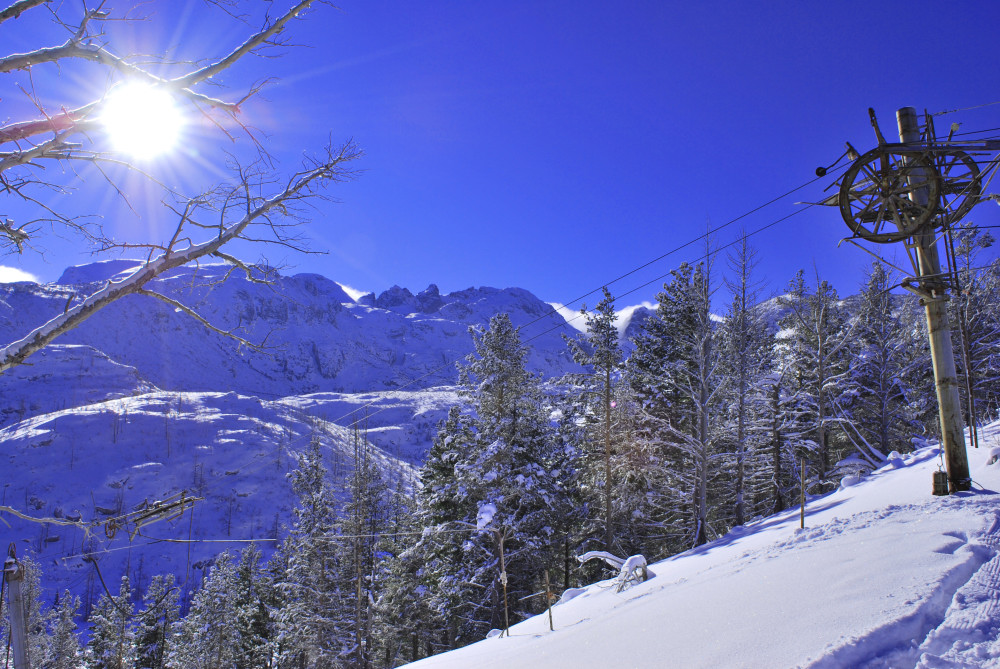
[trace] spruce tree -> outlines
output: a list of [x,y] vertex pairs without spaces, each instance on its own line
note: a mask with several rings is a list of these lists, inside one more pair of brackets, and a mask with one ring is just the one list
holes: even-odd
[[253,542],[241,552],[236,568],[233,596],[235,600],[236,616],[236,630],[239,641],[235,665],[243,669],[270,669],[272,658],[277,651],[276,625],[271,612],[279,606],[273,580],[262,561],[262,553]]
[[566,338],[575,361],[592,371],[577,380],[587,424],[584,449],[589,456],[585,461],[587,476],[592,483],[591,491],[600,493],[600,497],[589,500],[591,509],[603,509],[605,551],[613,552],[615,548],[614,493],[614,442],[617,442],[613,427],[617,405],[613,400],[623,361],[616,324],[617,318],[614,308],[615,300],[605,286],[602,299],[591,314],[584,305],[581,310],[588,331],[582,340]]
[[778,344],[778,354],[783,357],[784,379],[792,385],[790,394],[797,402],[799,412],[811,425],[811,459],[822,490],[828,490],[837,474],[833,466],[852,449],[843,432],[837,434],[838,424],[849,419],[845,409],[853,392],[849,370],[850,327],[835,289],[826,281],[818,280],[814,291],[805,282],[803,271],[799,271],[780,301],[786,312],[780,323],[782,329]]
[[966,409],[966,422],[969,422],[968,393],[964,383],[965,362],[968,358],[968,370],[977,416],[982,423],[1000,415],[1000,313],[997,297],[1000,286],[1000,261],[996,260],[984,267],[979,266],[984,251],[993,246],[995,240],[989,232],[978,229],[974,224],[968,223],[953,231],[959,289],[950,302],[956,359],[961,376],[961,391]]
[[323,465],[319,437],[314,435],[307,450],[298,456],[298,468],[289,475],[293,491],[298,498],[294,527],[280,549],[288,566],[284,578],[277,586],[284,602],[276,616],[281,644],[281,661],[292,666],[298,665],[318,669],[332,669],[340,665],[339,655],[350,642],[349,628],[343,617],[339,576],[343,567],[335,550],[333,497],[327,478],[327,468]]
[[179,590],[175,584],[175,578],[173,574],[154,576],[143,597],[143,609],[137,617],[136,634],[136,653],[137,657],[136,668],[141,669],[164,669],[167,665],[167,660],[174,633],[174,626],[180,618],[179,607]]
[[79,597],[73,596],[67,589],[60,597],[54,608],[49,627],[51,640],[50,655],[48,659],[40,665],[50,669],[77,669],[80,665],[81,646],[78,636],[78,626],[76,620],[80,604]]
[[371,665],[373,648],[371,603],[377,597],[375,577],[378,557],[376,547],[384,528],[388,489],[380,471],[367,438],[356,428],[353,435],[354,467],[346,482],[347,501],[337,525],[342,539],[335,547],[346,552],[341,561],[345,568],[342,574],[341,601],[353,629],[353,644],[345,656],[353,666],[363,668]]
[[662,452],[664,459],[664,525],[668,539],[663,548],[670,552],[703,544],[716,534],[709,522],[709,512],[714,504],[709,492],[714,452],[719,446],[716,415],[720,410],[722,381],[718,365],[717,335],[710,310],[712,290],[711,263],[694,267],[684,264],[672,272],[672,278],[658,295],[656,316],[647,320],[629,362],[630,381],[643,416],[639,434]]
[[[460,481],[466,485],[465,523],[475,525],[479,510],[490,504],[496,511],[487,531],[473,533],[463,546],[462,578],[483,588],[470,604],[471,629],[481,636],[491,627],[503,628],[508,616],[515,621],[529,611],[532,601],[522,599],[533,592],[544,569],[552,563],[556,540],[556,516],[561,506],[551,468],[552,428],[538,379],[524,367],[527,351],[506,313],[493,316],[487,330],[473,329],[474,352],[460,370],[460,378],[476,412],[476,444],[469,461],[459,467]],[[508,584],[505,608],[499,568],[500,540],[506,535],[503,546]]]
[[[424,573],[428,575],[432,598],[446,628],[440,631],[462,644],[481,639],[489,629],[505,626],[504,590],[500,581],[500,537],[506,537],[503,544],[507,578],[507,608],[512,624],[539,604],[527,598],[542,579],[543,570],[552,564],[562,537],[557,536],[560,488],[553,475],[553,463],[557,461],[549,403],[544,399],[538,379],[525,369],[526,350],[506,313],[493,316],[487,329],[471,328],[475,350],[460,368],[461,394],[475,414],[467,418],[459,411],[453,411],[443,428],[420,475],[428,492],[421,495],[419,514],[432,525],[420,547],[427,559]],[[488,506],[496,511],[488,528],[477,529],[477,513]]]
[[122,576],[118,595],[111,596],[107,593],[102,594],[89,617],[90,629],[90,638],[85,655],[86,666],[90,669],[125,669],[134,665],[134,649],[135,633],[134,624],[134,607],[131,600],[131,590],[128,576]]
[[846,426],[849,436],[862,454],[875,466],[879,465],[886,455],[893,450],[904,452],[911,450],[911,438],[918,430],[907,402],[907,389],[905,383],[909,352],[915,343],[908,335],[890,292],[892,279],[879,262],[874,262],[867,272],[859,298],[854,333],[853,356],[855,360],[851,366],[851,377],[857,392],[850,425]]
[[732,492],[724,496],[731,498],[732,524],[742,526],[758,509],[755,501],[767,495],[760,487],[768,458],[765,452],[767,384],[773,365],[773,340],[759,302],[759,285],[754,276],[758,256],[744,235],[728,259],[731,276],[725,281],[731,295],[729,310],[719,329],[721,373],[728,379],[724,396],[726,428],[722,441],[723,458],[719,465],[727,470],[727,480]]
[[237,598],[233,596],[236,589],[236,569],[231,556],[227,551],[216,557],[210,571],[192,600],[191,608],[180,625],[180,634],[169,651],[170,667],[194,669],[234,669],[239,666],[236,661],[239,648],[239,635],[237,629],[238,612]]

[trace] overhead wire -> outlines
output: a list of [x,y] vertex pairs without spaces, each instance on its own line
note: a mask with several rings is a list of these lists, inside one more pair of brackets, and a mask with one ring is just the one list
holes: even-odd
[[[829,175],[825,174],[813,178],[808,181],[701,234],[636,267],[564,304],[568,306],[585,299],[601,290],[641,271],[686,248],[779,201],[786,198]],[[442,364],[396,388],[392,392],[404,390],[458,362],[457,359]],[[525,339],[523,343],[528,343],[545,335],[560,329],[582,317],[581,313],[569,318],[563,316],[565,321]],[[747,234],[748,237],[762,232],[816,205],[809,204],[795,212],[771,222]],[[667,273],[617,295],[617,299],[631,294],[667,277]],[[336,424],[367,408],[374,406],[375,402],[371,401],[333,420]],[[519,326],[521,331],[559,312],[553,308],[552,312],[547,313]],[[843,156],[828,170],[839,172],[836,168]],[[742,237],[719,249],[725,248],[741,241]],[[379,409],[369,415],[376,415],[386,409]],[[347,425],[348,428],[357,425],[358,420]]]
[[951,109],[933,113],[932,116],[939,116],[959,112],[969,111],[983,108],[1000,104],[1000,101],[996,101],[963,108]]
[[[703,240],[733,224],[803,189],[825,177],[838,166],[842,157],[821,176],[818,176],[708,231],[677,246],[655,258],[624,273],[599,287],[589,291],[566,303],[566,306],[576,303],[596,293],[603,288],[610,286],[698,242]],[[751,236],[758,234],[813,207],[817,203],[808,203],[803,208],[758,228],[692,261],[699,262],[718,252],[736,244]],[[439,366],[408,382],[396,390],[402,390],[428,377],[436,374],[450,365],[457,363],[456,359]],[[668,277],[668,272],[626,291],[616,294],[617,299],[630,295]],[[563,328],[564,324],[560,323],[525,339],[524,344]],[[336,424],[350,417],[359,411],[374,405],[374,401],[357,408],[332,421]],[[522,330],[552,315],[548,313],[520,326]],[[577,314],[570,318],[565,317],[565,324],[570,324],[584,315]],[[996,166],[996,159],[975,162]],[[989,175],[987,186],[995,175],[995,171]],[[376,415],[386,409],[379,409],[369,415]],[[356,421],[347,426],[352,427],[356,425]],[[981,132],[993,132],[997,128]],[[1000,226],[980,226],[984,228]]]
[[[155,546],[164,543],[171,543],[191,545],[196,544],[242,544],[273,543],[283,541],[277,538],[208,538],[180,539],[164,537],[153,537],[141,533],[137,535],[149,541],[138,543],[130,542],[129,545],[86,551],[59,557],[62,562],[80,558],[93,561],[93,558],[100,555],[129,550],[134,548],[138,550]],[[428,528],[417,531],[375,533],[340,535],[330,534],[319,538],[320,542],[335,543],[349,540],[362,539],[376,539],[392,537],[415,536],[422,536],[429,533],[434,534],[457,534],[479,532],[481,528],[472,526],[452,529],[446,529],[438,527]]]

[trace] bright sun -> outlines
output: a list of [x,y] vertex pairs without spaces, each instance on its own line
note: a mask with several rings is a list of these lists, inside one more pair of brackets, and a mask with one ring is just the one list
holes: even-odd
[[105,100],[100,118],[110,137],[115,149],[139,159],[149,159],[169,151],[176,144],[183,122],[182,115],[172,96],[162,89],[139,83],[126,83],[113,90]]

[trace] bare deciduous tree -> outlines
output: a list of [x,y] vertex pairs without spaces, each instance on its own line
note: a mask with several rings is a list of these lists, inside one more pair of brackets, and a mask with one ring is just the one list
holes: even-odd
[[[18,0],[0,11],[0,31],[47,12],[55,28],[66,35],[62,42],[0,57],[0,81],[30,102],[31,118],[0,119],[0,205],[5,200],[30,213],[22,221],[0,215],[0,255],[37,252],[47,236],[71,237],[95,254],[140,253],[145,261],[125,278],[116,278],[83,299],[70,298],[62,312],[31,330],[27,335],[0,348],[0,373],[18,364],[107,305],[130,294],[161,299],[216,331],[240,340],[238,333],[213,326],[186,305],[152,290],[147,284],[167,270],[206,259],[224,262],[256,281],[267,281],[269,271],[243,263],[225,249],[237,240],[310,252],[299,230],[311,200],[324,197],[324,187],[353,177],[349,164],[361,154],[353,143],[329,144],[290,175],[281,176],[255,130],[240,115],[241,106],[254,103],[261,84],[251,85],[230,97],[205,92],[219,89],[221,76],[246,58],[277,46],[289,46],[285,34],[293,22],[308,19],[308,12],[326,0],[299,0],[278,16],[266,15],[241,43],[208,60],[175,62],[170,57],[120,53],[114,42],[145,17],[135,15],[137,3],[127,2],[124,13],[117,13],[108,0],[51,3],[47,0]],[[232,175],[227,181],[194,188],[199,194],[186,195],[160,178],[141,161],[111,149],[100,124],[112,93],[119,87],[136,82],[170,95],[228,146],[214,145],[216,174],[224,170]],[[125,180],[139,177],[159,191],[167,223],[163,237],[121,238],[105,231],[100,216],[54,205],[50,194],[94,188],[94,180],[81,177],[83,172],[99,177],[98,185],[134,209]],[[85,104],[70,104],[79,91],[62,72],[82,64],[97,71],[101,89]],[[206,11],[224,12],[223,18],[250,26],[251,17],[240,14],[239,0],[206,0]],[[52,102],[52,90],[41,91],[35,83],[44,78],[66,93],[64,100]],[[248,3],[253,9],[272,8],[272,4]]]

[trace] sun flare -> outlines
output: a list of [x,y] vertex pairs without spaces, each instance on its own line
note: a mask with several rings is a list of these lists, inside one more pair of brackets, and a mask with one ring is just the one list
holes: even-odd
[[169,93],[162,89],[139,83],[127,83],[117,88],[106,98],[100,119],[108,134],[115,149],[139,159],[150,159],[170,151],[177,142],[183,123],[182,113]]

